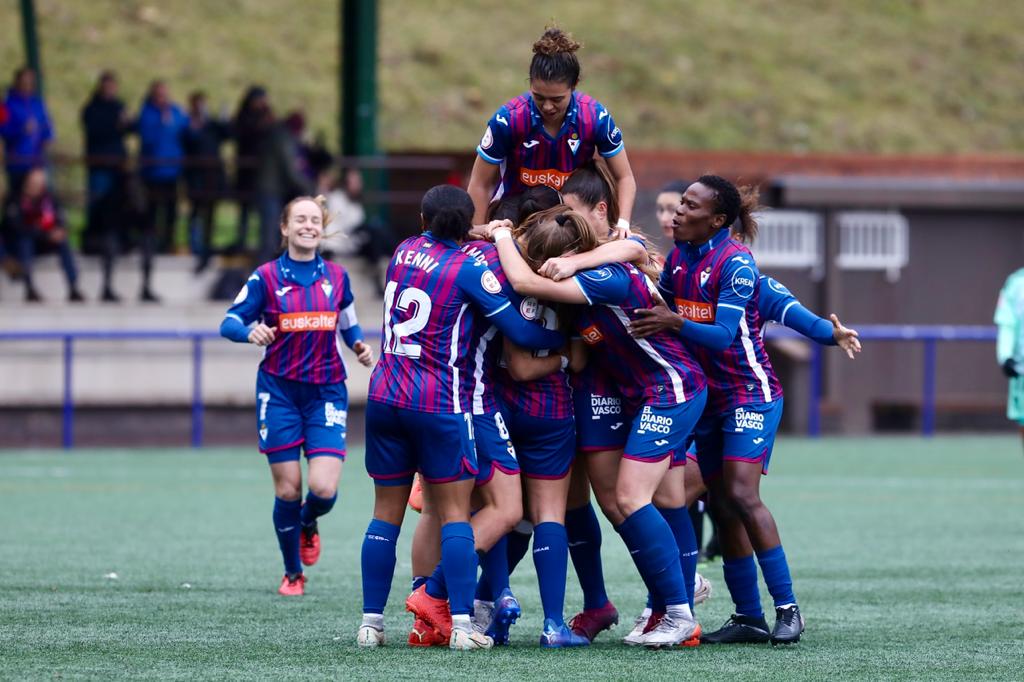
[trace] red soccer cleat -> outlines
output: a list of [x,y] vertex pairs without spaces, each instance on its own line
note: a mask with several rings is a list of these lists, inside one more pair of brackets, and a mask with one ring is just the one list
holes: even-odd
[[321,544],[317,524],[314,523],[311,527],[302,527],[300,534],[300,558],[303,565],[310,566],[316,564],[320,556]]
[[570,621],[569,625],[572,631],[581,636],[585,637],[592,642],[600,632],[611,628],[619,622],[619,614],[613,603],[609,601],[603,606],[596,609],[586,609],[576,614]]
[[408,500],[408,506],[415,511],[422,514],[423,504],[423,493],[422,482],[418,473],[415,477]]
[[417,617],[409,634],[408,641],[410,646],[418,647],[447,646],[449,642],[436,630],[420,618]]
[[421,585],[409,595],[406,601],[406,609],[433,628],[447,643],[451,637],[452,621],[448,601],[430,596],[425,589],[425,585]]
[[285,596],[300,596],[304,595],[304,586],[307,580],[305,576],[301,573],[291,578],[286,574],[283,578],[280,586],[278,590],[279,594]]

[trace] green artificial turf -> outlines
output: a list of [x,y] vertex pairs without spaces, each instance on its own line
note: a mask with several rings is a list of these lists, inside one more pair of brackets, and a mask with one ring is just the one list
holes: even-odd
[[[303,598],[281,598],[275,592],[282,570],[271,523],[272,487],[262,458],[252,450],[5,452],[0,459],[0,678],[91,678],[594,679],[1020,679],[1024,650],[1024,456],[1016,438],[781,440],[770,476],[764,480],[764,495],[779,523],[808,627],[803,641],[794,647],[745,646],[650,652],[618,644],[644,600],[643,587],[618,537],[605,525],[604,559],[609,593],[623,615],[619,626],[587,650],[540,651],[535,644],[541,621],[534,571],[527,559],[512,578],[525,612],[507,649],[470,653],[411,649],[404,644],[410,617],[402,611],[410,574],[409,549],[415,513],[405,523],[387,618],[390,646],[376,651],[360,651],[353,642],[360,612],[359,550],[371,507],[372,489],[362,467],[361,449],[352,450],[335,510],[320,523],[324,548]],[[714,595],[697,613],[706,628],[715,628],[732,612],[718,563],[700,567],[714,583]],[[570,570],[566,616],[582,603],[579,589]]]

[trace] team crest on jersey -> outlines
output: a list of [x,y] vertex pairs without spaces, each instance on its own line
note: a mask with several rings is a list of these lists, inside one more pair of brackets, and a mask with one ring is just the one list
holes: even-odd
[[492,294],[497,294],[501,292],[501,285],[495,274],[491,270],[486,270],[481,277],[481,285],[484,290]]
[[773,278],[768,277],[766,278],[770,288],[774,291],[780,294],[788,296],[792,293],[782,284]]
[[520,312],[523,318],[531,321],[537,319],[538,310],[539,306],[536,298],[532,297],[528,297],[523,299],[520,305]]
[[749,267],[743,266],[734,273],[731,283],[732,288],[735,294],[745,299],[750,297],[753,293],[755,285],[755,278],[753,270]]
[[580,140],[577,133],[573,133],[571,137],[566,141],[573,155],[575,155],[580,144]]
[[591,325],[581,331],[581,335],[585,343],[589,345],[595,345],[603,339],[603,335],[596,325]]
[[333,285],[328,280],[324,279],[321,284],[321,287],[324,293],[328,297],[330,297],[333,290]]
[[712,268],[708,265],[700,274],[700,286],[703,287],[709,278],[711,273]]
[[484,136],[480,140],[480,149],[490,149],[492,144],[494,144],[494,135],[491,134],[491,126],[487,126],[487,127],[484,131]]

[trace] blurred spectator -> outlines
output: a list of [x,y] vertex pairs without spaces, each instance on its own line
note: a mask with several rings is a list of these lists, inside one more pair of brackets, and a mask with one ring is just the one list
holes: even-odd
[[116,302],[120,300],[112,288],[113,261],[122,248],[127,165],[127,154],[124,137],[133,128],[124,104],[118,96],[118,81],[114,72],[106,71],[101,74],[90,99],[82,110],[81,119],[85,135],[85,150],[88,172],[87,185],[88,207],[86,232],[83,237],[84,252],[102,254],[103,281],[101,299],[107,302]]
[[189,97],[189,124],[186,132],[184,144],[186,157],[185,179],[191,210],[189,221],[189,232],[194,251],[197,255],[196,273],[202,272],[208,266],[211,255],[211,239],[217,200],[222,196],[226,185],[225,171],[220,152],[222,143],[229,137],[229,128],[225,122],[211,118],[208,113],[205,94],[198,90]]
[[269,134],[273,119],[265,89],[254,85],[247,90],[240,104],[232,125],[236,148],[235,192],[239,203],[239,224],[237,238],[228,251],[240,251],[244,250],[248,235],[249,220],[254,210],[256,199],[258,166],[261,149]]
[[32,168],[45,165],[46,146],[53,136],[50,119],[43,100],[37,93],[36,74],[32,68],[22,67],[15,72],[13,85],[8,92],[4,105],[7,120],[0,126],[0,132],[5,144],[5,160],[9,197],[16,197],[22,183]]
[[[327,227],[327,235],[323,242],[323,248],[328,255],[358,255],[363,260],[369,275],[374,281],[379,295],[383,296],[383,274],[381,270],[381,259],[390,256],[396,245],[393,233],[388,225],[376,217],[368,217],[362,204],[363,176],[358,169],[350,168],[341,170],[340,178],[327,195],[329,216],[331,220]],[[332,178],[330,174],[322,178]]]
[[157,80],[152,83],[139,115],[138,128],[141,143],[140,156],[140,172],[147,194],[147,218],[155,233],[159,250],[163,252],[169,251],[173,241],[177,217],[177,187],[184,155],[183,140],[188,123],[188,118],[178,105],[171,101],[167,85],[162,81]]
[[283,123],[272,125],[259,157],[256,183],[261,226],[259,260],[266,261],[272,258],[280,247],[281,237],[279,225],[282,209],[290,197],[312,193],[312,183],[300,172],[297,140]]
[[5,205],[4,220],[5,240],[18,260],[25,287],[25,296],[27,302],[39,302],[43,300],[34,285],[32,274],[33,261],[37,253],[58,252],[68,285],[68,301],[79,302],[85,301],[77,286],[77,269],[67,238],[66,224],[58,203],[48,189],[46,171],[41,167],[35,167],[25,173],[17,195],[12,195]]

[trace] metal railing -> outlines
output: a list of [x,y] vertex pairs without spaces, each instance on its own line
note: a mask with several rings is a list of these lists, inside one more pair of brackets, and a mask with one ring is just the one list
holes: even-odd
[[[203,341],[222,338],[217,331],[181,330],[151,330],[101,331],[79,330],[53,331],[0,331],[0,341],[60,341],[62,345],[62,447],[74,448],[75,405],[72,384],[75,344],[79,340],[155,341],[178,340],[190,343],[192,348],[191,422],[190,445],[195,448],[203,446],[203,424],[205,407],[202,394]],[[921,342],[924,347],[921,413],[923,435],[930,436],[935,433],[937,346],[939,342],[995,342],[997,328],[989,326],[868,325],[857,328],[863,341]],[[767,338],[790,338],[807,341],[812,349],[808,409],[808,436],[821,436],[821,424],[824,347],[815,344],[788,328],[773,325],[766,330]],[[380,333],[368,333],[367,337],[378,338]]]

